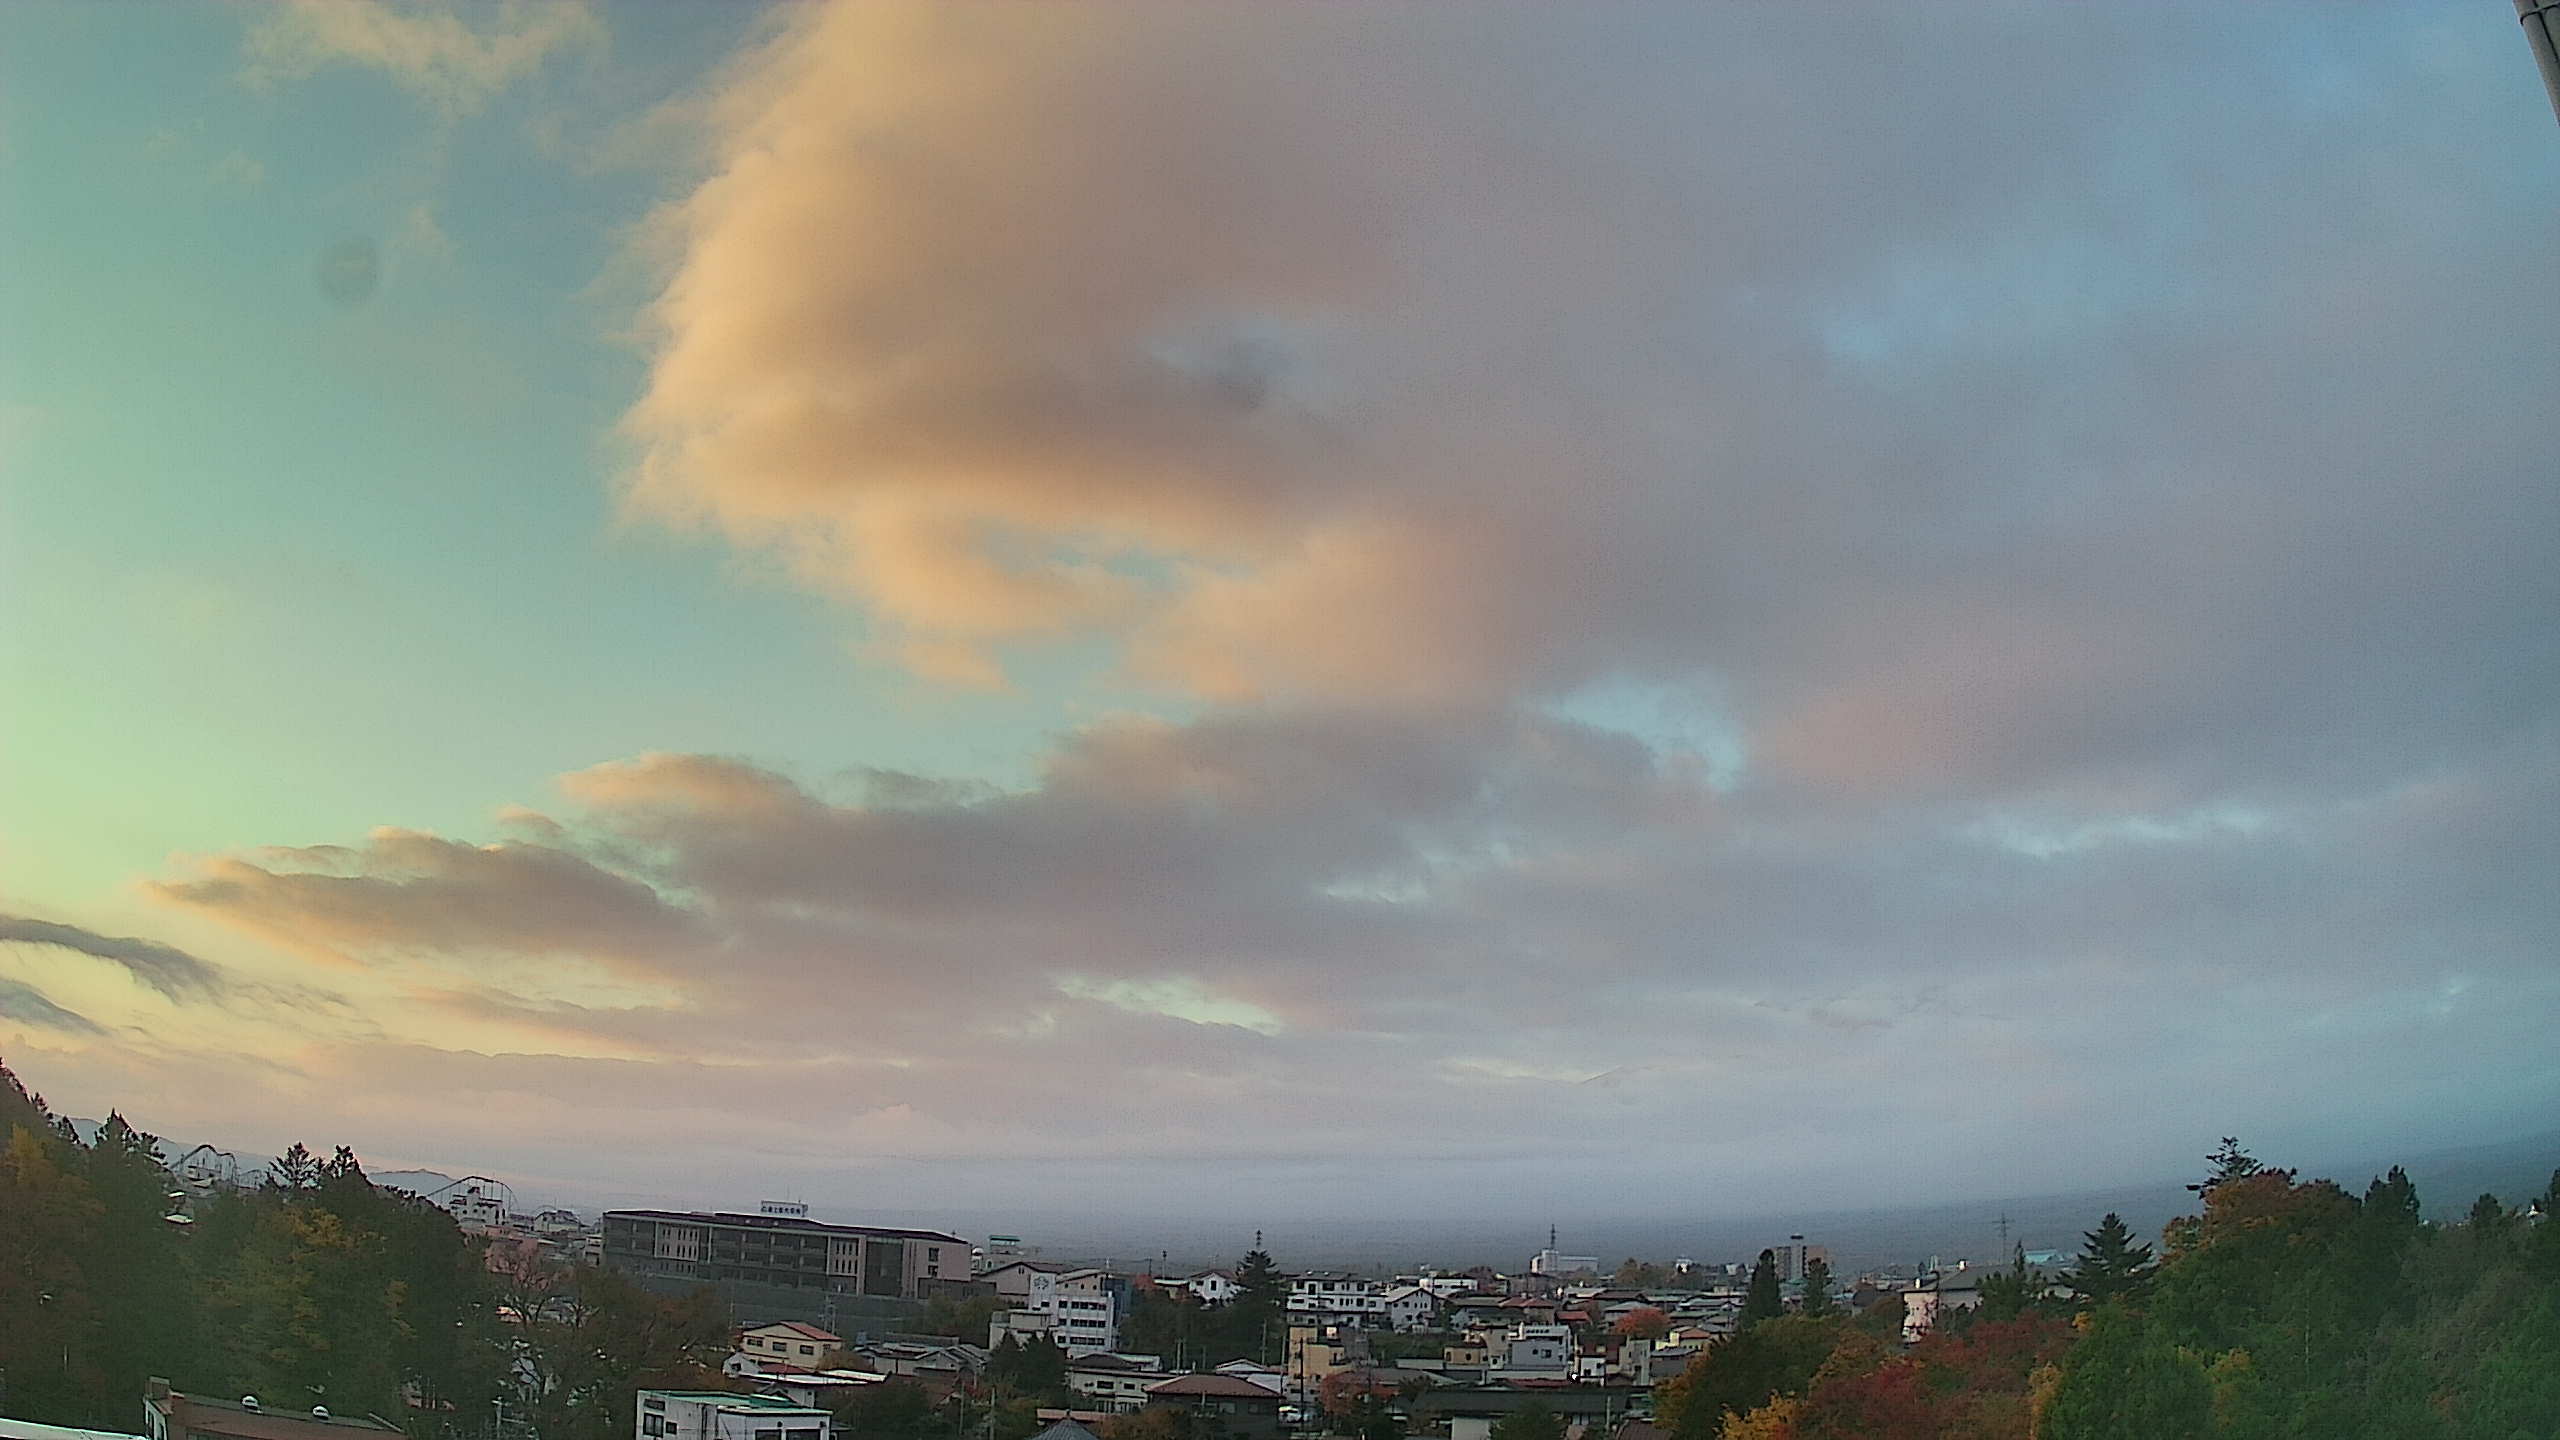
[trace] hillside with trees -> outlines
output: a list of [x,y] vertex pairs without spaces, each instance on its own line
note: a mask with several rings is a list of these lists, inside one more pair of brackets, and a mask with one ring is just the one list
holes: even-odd
[[1744,1328],[1659,1389],[1658,1414],[1680,1440],[2324,1440],[2513,1440],[2560,1435],[2560,1222],[2560,1172],[2521,1213],[2484,1194],[2456,1224],[2422,1223],[2416,1188],[2397,1167],[2357,1192],[2264,1165],[2227,1139],[2195,1190],[2200,1210],[2169,1225],[2158,1256],[2112,1214],[2086,1234],[2081,1260],[2053,1286],[2031,1278],[2021,1257],[2012,1271],[1983,1277],[1980,1308],[1954,1311],[1914,1346],[1899,1346],[1900,1302],[1890,1297],[1867,1315],[1773,1314],[1757,1282]]
[[412,1194],[375,1185],[344,1146],[323,1159],[298,1143],[275,1161],[259,1188],[185,1197],[158,1157],[155,1140],[112,1113],[89,1144],[0,1064],[0,1414],[39,1422],[136,1432],[145,1378],[165,1376],[182,1392],[258,1396],[271,1405],[383,1416],[416,1437],[486,1436],[501,1417],[553,1440],[618,1440],[629,1434],[632,1386],[652,1381],[713,1383],[730,1335],[727,1317],[704,1294],[686,1302],[659,1298],[599,1269],[491,1259],[443,1210]]

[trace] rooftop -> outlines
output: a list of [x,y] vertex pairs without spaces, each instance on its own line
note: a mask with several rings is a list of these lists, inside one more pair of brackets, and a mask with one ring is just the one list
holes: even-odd
[[651,1390],[638,1392],[644,1396],[658,1396],[665,1399],[710,1404],[729,1409],[747,1409],[765,1412],[811,1415],[822,1415],[830,1412],[804,1406],[782,1397],[717,1391]]
[[247,1406],[237,1401],[173,1392],[168,1399],[169,1411],[175,1423],[189,1432],[230,1436],[242,1440],[307,1440],[333,1432],[360,1431],[370,1434],[399,1433],[394,1425],[368,1417],[315,1415],[305,1410]]
[[871,1238],[928,1240],[966,1246],[967,1242],[949,1233],[894,1227],[832,1224],[799,1217],[723,1212],[682,1212],[648,1209],[606,1211],[604,1219],[639,1219],[723,1226],[733,1228],[854,1235]]
[[1268,1387],[1225,1374],[1193,1374],[1174,1378],[1146,1387],[1150,1397],[1192,1398],[1235,1398],[1277,1402],[1280,1396]]

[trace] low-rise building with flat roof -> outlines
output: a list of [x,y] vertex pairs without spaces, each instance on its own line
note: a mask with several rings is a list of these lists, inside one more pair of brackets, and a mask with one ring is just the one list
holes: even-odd
[[635,1440],[832,1440],[830,1412],[782,1397],[710,1391],[640,1390],[635,1408]]

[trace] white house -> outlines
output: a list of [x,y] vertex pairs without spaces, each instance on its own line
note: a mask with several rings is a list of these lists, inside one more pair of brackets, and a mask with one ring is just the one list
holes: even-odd
[[458,1183],[442,1197],[444,1206],[460,1225],[468,1229],[503,1229],[507,1226],[510,1194],[502,1183],[471,1176]]
[[1955,1269],[1936,1271],[1926,1275],[1903,1292],[1904,1306],[1903,1337],[1906,1343],[1914,1343],[1932,1329],[1941,1313],[1979,1307],[1982,1302],[1978,1287],[1980,1273],[1961,1260]]
[[1161,1368],[1161,1357],[1125,1355],[1102,1352],[1071,1359],[1067,1368],[1067,1386],[1092,1404],[1091,1408],[1113,1414],[1129,1413],[1146,1407],[1148,1386],[1173,1377]]
[[1241,1286],[1230,1272],[1218,1269],[1209,1269],[1185,1278],[1179,1284],[1204,1306],[1218,1306],[1230,1302],[1241,1293]]
[[1420,1285],[1408,1285],[1387,1291],[1382,1297],[1383,1313],[1390,1326],[1402,1332],[1429,1329],[1436,1323],[1441,1310],[1440,1298]]
[[1217,1366],[1215,1373],[1263,1386],[1276,1395],[1285,1395],[1289,1387],[1287,1375],[1281,1370],[1246,1359],[1236,1359]]
[[830,1412],[779,1397],[696,1391],[640,1390],[636,1407],[635,1440],[832,1440]]
[[1513,1327],[1504,1338],[1493,1367],[1495,1375],[1505,1378],[1565,1377],[1572,1366],[1575,1348],[1571,1327],[1565,1325],[1523,1324]]

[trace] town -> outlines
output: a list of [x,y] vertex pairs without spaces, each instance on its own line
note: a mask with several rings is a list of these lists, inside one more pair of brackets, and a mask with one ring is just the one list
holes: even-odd
[[[1234,1265],[1123,1264],[1049,1253],[1025,1236],[836,1222],[790,1199],[730,1211],[518,1209],[506,1181],[477,1174],[415,1190],[375,1182],[348,1149],[323,1158],[299,1145],[261,1166],[203,1145],[176,1155],[120,1118],[75,1126],[0,1069],[0,1416],[0,1440],[355,1440],[395,1432],[421,1440],[1386,1440],[1741,1440],[1823,1436],[2072,1437],[2207,1432],[2125,1428],[2127,1403],[2201,1416],[2333,1393],[2357,1346],[2432,1346],[2423,1363],[2462,1368],[2544,1354],[2560,1284],[2560,1180],[2513,1206],[2483,1194],[2459,1223],[2423,1222],[2415,1189],[2396,1167],[2358,1194],[2265,1165],[2227,1137],[2194,1190],[2201,1209],[2151,1243],[2108,1214],[2068,1253],[2014,1246],[2005,1263],[1956,1258],[1839,1276],[1816,1238],[1787,1234],[1749,1258],[1605,1259],[1563,1250],[1557,1227],[1518,1266],[1380,1273],[1280,1266],[1256,1232]],[[2517,1330],[2502,1347],[2445,1350],[2413,1316],[2459,1328],[2488,1294],[2506,1294]],[[2308,1313],[2290,1298],[2348,1279],[2377,1293]],[[2548,1369],[2500,1403],[2548,1406]],[[2147,1366],[2150,1393],[2124,1399],[2125,1366]]]

